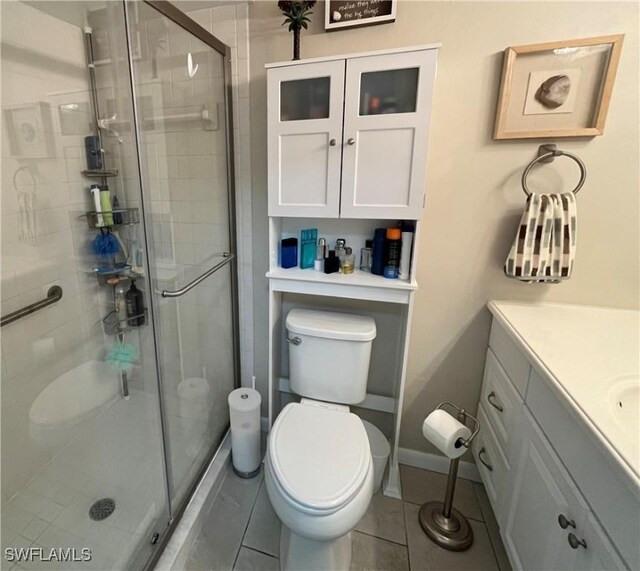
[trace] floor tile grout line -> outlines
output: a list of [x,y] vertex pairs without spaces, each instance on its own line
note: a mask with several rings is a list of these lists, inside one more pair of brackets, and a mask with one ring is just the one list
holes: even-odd
[[484,500],[480,498],[476,486],[473,487],[474,494],[478,502],[479,506],[484,519],[485,530],[489,539],[489,543],[494,556],[495,563],[497,568],[501,569],[499,561],[498,553],[496,547],[494,543],[494,538],[493,533],[489,533],[489,527],[486,522],[487,522],[487,518],[485,514],[485,504]]
[[255,548],[249,547],[245,545],[242,545],[241,548],[245,548],[246,549],[269,557],[276,560],[280,560],[278,559],[280,558]]
[[234,570],[236,565],[239,554],[242,547],[248,547],[244,545],[245,537],[257,504],[262,488],[265,484],[264,477],[264,467],[262,464],[261,467],[262,475],[261,473],[262,480],[259,486],[250,511],[242,536],[239,547],[234,560],[234,564],[232,568]]
[[[403,544],[393,540],[375,535],[371,533],[364,531],[356,529],[354,529],[353,532],[362,534],[382,541],[403,547],[408,547],[408,545],[407,544]],[[406,537],[406,533],[405,531],[405,535]]]
[[[480,520],[476,518],[467,515],[463,513],[467,519],[473,520],[475,522],[482,523],[486,523],[485,519]],[[402,499],[403,503],[407,503],[412,505],[421,507],[425,502],[418,504],[419,503],[403,500]],[[480,506],[480,510],[483,517],[484,519],[484,512],[483,512],[481,507]],[[475,490],[474,493],[475,495]]]

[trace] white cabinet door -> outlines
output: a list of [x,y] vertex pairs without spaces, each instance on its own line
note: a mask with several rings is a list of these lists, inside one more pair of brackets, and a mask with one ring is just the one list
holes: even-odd
[[339,214],[344,82],[345,64],[344,60],[333,61],[268,69],[267,90],[268,139],[268,175],[269,216],[320,217],[338,218]]
[[584,522],[577,525],[576,529],[567,528],[565,535],[567,543],[571,547],[569,540],[569,532],[573,534],[580,543],[573,543],[575,551],[575,559],[571,569],[578,571],[606,571],[623,570],[627,568],[608,537],[600,526],[592,512],[589,512]]
[[524,407],[520,425],[517,445],[521,451],[513,486],[509,496],[510,501],[506,524],[503,530],[504,543],[514,568],[529,570],[555,570],[572,568],[575,552],[566,540],[569,530],[561,528],[558,519],[561,515],[573,523],[583,521],[588,508],[563,466],[528,410]]
[[347,59],[346,73],[341,212],[342,218],[382,218],[419,219],[422,212],[425,184],[428,138],[436,63],[436,50],[418,51]]

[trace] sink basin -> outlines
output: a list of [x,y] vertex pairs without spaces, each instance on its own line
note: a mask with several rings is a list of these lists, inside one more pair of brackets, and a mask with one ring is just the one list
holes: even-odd
[[636,375],[627,375],[613,380],[609,395],[609,402],[610,410],[617,421],[623,429],[635,431],[633,433],[637,434],[640,420],[640,376]]

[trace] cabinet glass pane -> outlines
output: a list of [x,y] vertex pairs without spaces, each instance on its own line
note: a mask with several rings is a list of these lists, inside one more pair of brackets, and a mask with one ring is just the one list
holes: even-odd
[[281,82],[281,104],[280,117],[281,121],[288,121],[329,118],[330,82],[330,77],[320,77],[307,79]]
[[361,74],[360,97],[360,115],[370,115],[388,113],[403,113],[416,112],[417,87],[419,74],[419,68],[402,69],[370,72]]

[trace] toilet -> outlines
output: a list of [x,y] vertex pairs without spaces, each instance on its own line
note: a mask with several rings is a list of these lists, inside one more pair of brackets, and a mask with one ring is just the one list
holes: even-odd
[[282,522],[280,549],[281,570],[347,570],[351,561],[351,531],[366,512],[373,492],[374,470],[367,432],[359,417],[349,411],[349,405],[360,403],[365,399],[372,342],[376,335],[376,326],[372,317],[293,308],[287,315],[286,324],[289,353],[290,385],[293,392],[302,397],[301,402],[286,405],[276,419],[269,435],[265,465],[265,479],[267,492],[274,510]]

